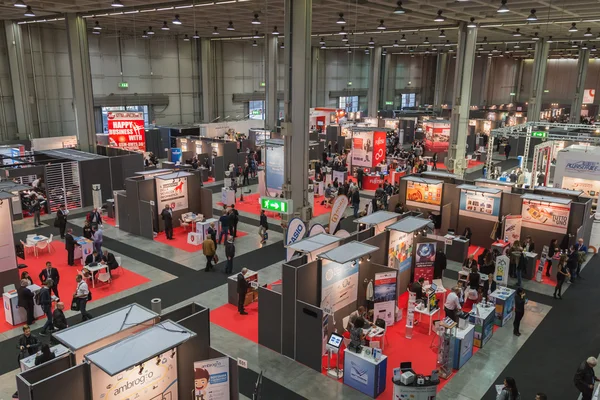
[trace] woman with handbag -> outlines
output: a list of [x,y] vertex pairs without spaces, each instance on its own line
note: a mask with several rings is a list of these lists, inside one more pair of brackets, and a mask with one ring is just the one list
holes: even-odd
[[91,300],[91,291],[90,293],[87,283],[83,279],[81,275],[77,275],[76,278],[77,286],[76,291],[73,295],[73,299],[71,309],[75,311],[80,311],[82,317],[82,321],[94,318],[86,310],[87,301]]

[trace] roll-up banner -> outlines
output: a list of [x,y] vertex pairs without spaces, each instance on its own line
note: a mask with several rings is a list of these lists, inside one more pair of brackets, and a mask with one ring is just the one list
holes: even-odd
[[418,243],[416,246],[416,254],[415,267],[414,280],[417,281],[421,277],[430,282],[434,281],[433,280],[434,264],[436,253],[436,242],[429,242],[425,243]]
[[266,146],[266,165],[265,169],[266,173],[266,187],[269,192],[273,191],[278,193],[281,192],[284,180],[284,146]]
[[329,226],[329,233],[334,234],[339,223],[348,205],[348,197],[344,195],[338,195],[333,202],[331,211],[330,215]]
[[[288,246],[304,238],[307,230],[305,225],[303,221],[299,218],[294,218],[289,222],[286,234],[286,245]],[[290,261],[294,253],[293,249],[288,248],[286,251],[286,261]]]
[[392,272],[377,273],[375,274],[374,295],[374,320],[380,318],[384,320],[387,326],[394,325],[396,300],[397,271],[390,271]]
[[396,269],[401,272],[410,268],[412,263],[413,241],[413,236],[414,235],[394,230],[390,230],[390,238],[388,254],[388,267]]

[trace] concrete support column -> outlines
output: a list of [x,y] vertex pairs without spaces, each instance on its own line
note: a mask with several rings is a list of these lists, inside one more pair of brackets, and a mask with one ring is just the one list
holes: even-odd
[[95,153],[96,143],[96,137],[93,107],[93,98],[92,81],[90,65],[89,49],[87,37],[87,27],[85,19],[80,16],[71,13],[66,15],[67,36],[73,95],[73,104],[77,134],[80,148],[83,150]]
[[34,128],[32,116],[31,104],[29,100],[29,91],[27,75],[27,70],[25,66],[22,32],[21,26],[14,22],[8,21],[4,21],[4,26],[6,35],[10,75],[15,106],[18,139],[28,139],[30,135],[34,134]]
[[515,81],[514,79],[515,84],[512,92],[516,94],[511,98],[512,102],[519,102],[520,100],[520,93],[522,84],[522,80],[524,64],[524,60],[523,59],[519,59],[515,61],[518,63],[517,66],[515,73]]
[[463,177],[465,169],[466,143],[467,136],[473,73],[476,50],[477,28],[468,28],[465,22],[460,22],[458,32],[458,41],[456,65],[454,84],[454,94],[451,118],[450,144],[448,158],[452,164],[447,167],[453,170],[456,175]]
[[485,62],[484,69],[483,83],[481,87],[481,104],[484,106],[488,106],[490,103],[490,91],[494,89],[492,88],[493,80],[493,76],[494,58],[489,56]]
[[294,212],[307,222],[312,215],[307,196],[308,164],[309,122],[311,57],[312,0],[285,0],[284,4],[285,34],[286,41],[285,52],[285,121],[282,127],[285,146],[284,191],[285,197],[293,200]]
[[382,50],[382,46],[376,46],[371,52],[369,76],[368,101],[368,116],[373,117],[377,117],[377,113],[380,101],[380,80],[381,72]]
[[265,126],[267,129],[274,130],[276,129],[279,115],[279,108],[277,96],[277,89],[278,52],[278,37],[274,35],[266,35],[265,46],[265,57],[266,61],[265,66],[266,87],[265,106],[266,117],[265,120]]
[[311,70],[311,108],[317,107],[317,93],[318,89],[319,69],[320,49],[317,47],[312,47]]
[[582,50],[579,50],[579,55],[577,69],[577,78],[574,96],[571,106],[570,119],[570,123],[576,124],[580,123],[580,117],[585,87],[585,81],[586,79],[590,53],[588,49]]
[[383,74],[383,90],[382,109],[394,109],[394,107],[385,105],[386,102],[394,101],[395,97],[395,74],[396,70],[395,65],[395,60],[397,59],[392,59],[392,54],[386,54],[383,58],[384,65]]
[[527,122],[539,121],[540,117],[545,80],[547,68],[547,61],[549,49],[549,45],[545,39],[540,39],[536,44],[534,52],[534,61],[532,75],[532,81],[530,94],[528,103]]
[[435,84],[434,99],[433,108],[435,113],[441,113],[442,108],[441,107],[444,97],[446,82],[447,69],[448,59],[448,53],[439,53],[437,56],[436,71]]
[[202,113],[203,121],[207,123],[211,122],[217,117],[215,112],[216,96],[216,87],[213,64],[213,52],[211,40],[207,38],[202,38],[200,41],[200,57],[201,86],[202,90],[201,101]]

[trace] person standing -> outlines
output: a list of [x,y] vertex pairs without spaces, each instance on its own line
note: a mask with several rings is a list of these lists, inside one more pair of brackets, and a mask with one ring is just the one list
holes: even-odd
[[243,179],[242,186],[246,186],[249,185],[249,180],[250,168],[247,162],[245,164],[243,172]]
[[72,230],[73,229],[69,228],[65,237],[65,248],[67,252],[68,256],[68,265],[70,266],[74,266],[74,253],[76,242],[74,236],[73,238]]
[[591,400],[593,395],[594,383],[600,381],[600,379],[595,376],[594,368],[597,366],[598,362],[595,357],[590,357],[580,365],[577,370],[574,377],[574,383],[576,388],[581,392],[582,400]]
[[514,378],[510,377],[506,377],[503,383],[503,387],[497,395],[496,400],[520,400],[521,398],[515,382]]
[[456,286],[452,290],[448,295],[445,302],[444,306],[445,316],[449,318],[458,323],[458,313],[461,309],[459,297],[460,292],[460,288]]
[[578,262],[578,256],[575,245],[573,245],[569,248],[569,252],[567,262],[567,267],[571,276],[570,278],[570,282],[574,284],[574,277],[576,273]]
[[552,259],[555,254],[558,250],[558,248],[557,239],[552,239],[550,243],[547,259],[546,270],[546,276],[550,277],[550,270],[552,266]]
[[441,248],[438,247],[435,258],[434,263],[434,274],[433,278],[436,279],[442,279],[443,277],[443,272],[447,267],[447,258],[444,252]]
[[433,171],[437,171],[437,164],[438,158],[438,154],[437,152],[433,154],[432,159],[432,169]]
[[94,227],[93,228],[94,232],[92,238],[94,247],[98,253],[98,254],[102,254],[103,234],[102,229],[98,226]]
[[226,264],[225,273],[230,274],[232,273],[233,269],[233,260],[235,256],[235,250],[234,239],[232,235],[227,241],[225,245],[225,253],[227,261]]
[[55,358],[55,354],[51,351],[49,345],[47,344],[43,344],[41,348],[41,354],[37,356],[36,357],[34,363],[37,366],[42,364]]
[[261,241],[260,244],[265,244],[266,242],[266,237],[268,228],[268,224],[266,215],[264,210],[261,210],[259,224],[259,233]]
[[357,170],[357,181],[359,190],[362,190],[363,184],[364,171],[360,166]]
[[92,317],[91,314],[87,312],[86,307],[87,303],[91,296],[90,295],[89,288],[87,284],[83,279],[82,275],[77,275],[76,280],[77,284],[76,291],[73,295],[73,297],[78,304],[79,310],[82,316],[82,322],[93,318]]
[[39,275],[39,279],[43,285],[48,279],[51,279],[53,283],[52,287],[52,291],[56,297],[59,297],[58,291],[57,287],[60,279],[58,269],[54,268],[49,260],[46,264],[46,268],[41,271]]
[[224,236],[226,242],[228,237],[229,231],[229,216],[227,211],[223,211],[223,215],[219,218],[220,228],[220,233],[219,237],[218,244],[221,244]]
[[22,329],[24,334],[19,338],[18,346],[20,351],[28,356],[36,354],[37,351],[40,344],[37,338],[31,334],[30,326],[24,325]]
[[40,220],[41,207],[40,203],[36,196],[34,194],[34,197],[31,203],[30,208],[34,215],[34,226],[37,227],[41,226],[41,218]]
[[576,272],[576,276],[577,278],[581,278],[580,273],[581,267],[585,259],[587,251],[587,247],[584,245],[584,241],[583,238],[579,238],[577,243],[575,244],[576,250],[578,257],[578,262]]
[[87,239],[91,240],[93,235],[92,228],[89,221],[86,220],[84,224],[83,231],[83,236]]
[[166,238],[169,240],[173,240],[173,221],[172,210],[171,210],[169,205],[167,204],[161,213],[161,216],[163,220],[164,221]]
[[561,293],[563,284],[565,280],[571,277],[569,270],[566,267],[566,262],[567,258],[564,254],[560,259],[557,268],[557,277],[556,275],[557,282],[553,296],[555,298],[562,299]]
[[245,277],[248,270],[244,267],[238,275],[237,278],[237,282],[238,304],[238,311],[240,315],[248,315],[244,308],[245,299],[249,285]]
[[508,160],[510,155],[511,147],[511,145],[507,143],[505,146],[504,151],[505,156],[506,160]]
[[18,292],[18,307],[25,309],[27,317],[27,325],[31,325],[35,322],[34,315],[34,295],[32,291],[28,287],[30,282],[25,279],[21,279],[20,283],[20,287],[17,292]]
[[204,241],[202,245],[203,247],[203,254],[205,255],[206,259],[206,263],[205,272],[209,272],[212,268],[212,263],[214,255],[215,257],[216,251],[215,243],[212,238],[213,237],[208,236]]
[[55,223],[55,227],[59,228],[61,238],[63,239],[65,238],[65,234],[67,222],[68,210],[67,211],[64,205],[60,205],[57,214]]
[[92,227],[92,228],[97,227],[97,226],[102,224],[102,218],[100,213],[97,208],[95,208],[88,214],[87,219],[90,223]]
[[525,310],[525,305],[527,301],[525,294],[525,292],[522,287],[519,287],[516,292],[515,299],[515,318],[513,326],[514,328],[512,333],[516,336],[521,336],[520,329],[520,322],[524,316]]
[[45,336],[48,330],[53,331],[54,329],[53,323],[52,304],[52,299],[50,293],[50,289],[53,284],[52,278],[49,278],[45,280],[43,285],[39,293],[39,304],[48,319],[42,328],[40,335]]
[[62,302],[57,302],[56,307],[53,313],[53,323],[54,327],[58,330],[62,330],[67,328],[68,324],[65,316],[63,311],[64,309],[64,303]]
[[360,205],[360,196],[359,189],[355,188],[351,196],[353,210],[353,214],[355,218],[358,218],[358,214]]
[[207,231],[208,234],[212,240],[215,246],[215,250],[216,249],[216,245],[217,241],[216,242],[217,231],[215,228],[215,223],[213,222],[211,222]]
[[229,216],[229,225],[230,235],[234,238],[238,237],[237,236],[237,228],[239,221],[239,212],[235,209],[235,205],[231,205],[231,208]]

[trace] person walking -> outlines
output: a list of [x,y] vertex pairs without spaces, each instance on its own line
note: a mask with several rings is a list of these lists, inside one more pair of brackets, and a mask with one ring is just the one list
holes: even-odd
[[265,244],[267,239],[267,235],[268,225],[267,218],[264,210],[261,210],[259,224],[259,233],[261,241],[260,244]]
[[552,239],[550,243],[547,257],[546,272],[546,276],[550,277],[550,270],[552,266],[552,259],[555,254],[558,250],[558,246],[557,239]]
[[578,257],[578,262],[576,272],[576,278],[582,279],[581,278],[580,273],[581,267],[585,259],[587,251],[587,247],[584,245],[584,241],[583,238],[579,238],[577,243],[575,245],[576,250]]
[[245,164],[243,172],[243,179],[242,186],[246,186],[249,185],[249,180],[250,168],[247,162]]
[[17,291],[18,295],[18,307],[25,309],[27,317],[27,325],[31,325],[35,322],[34,313],[34,295],[32,291],[28,288],[29,284],[29,281],[25,279],[21,279],[20,283],[20,287]]
[[557,268],[557,277],[556,275],[557,282],[553,296],[555,298],[562,299],[561,293],[563,284],[565,280],[571,277],[570,273],[566,266],[567,255],[562,255],[559,261]]
[[240,315],[248,315],[244,308],[245,303],[245,299],[249,285],[249,284],[246,280],[245,275],[248,270],[244,267],[238,275],[237,278],[237,282],[238,304],[238,311]]
[[173,240],[173,221],[172,210],[171,210],[169,205],[167,204],[161,213],[161,216],[164,222],[165,228],[165,234],[167,239],[169,240]]
[[239,214],[238,210],[235,209],[235,205],[231,205],[231,209],[229,215],[229,229],[230,235],[234,238],[238,237],[237,236],[237,228],[239,221]]
[[86,306],[88,301],[91,300],[91,296],[88,285],[83,279],[82,275],[76,275],[76,282],[77,284],[75,294],[74,292],[73,297],[77,304],[80,312],[82,316],[82,321],[92,319],[92,315],[86,311]]
[[52,266],[51,262],[47,261],[46,264],[46,268],[41,271],[39,275],[39,279],[43,285],[46,281],[46,280],[51,279],[53,283],[52,287],[52,291],[56,297],[59,297],[58,288],[57,288],[60,278],[58,270]]
[[225,240],[226,241],[227,241],[229,232],[229,218],[228,211],[224,210],[222,215],[219,219],[220,227],[220,233],[219,237],[218,244],[221,244],[224,236]]
[[432,169],[433,171],[437,171],[437,164],[438,158],[438,154],[437,152],[433,154],[432,159]]
[[204,241],[202,245],[203,247],[203,254],[205,255],[206,259],[206,265],[205,272],[209,272],[212,268],[212,262],[216,252],[215,242],[213,241],[212,237],[208,236]]
[[87,221],[89,221],[92,228],[99,226],[97,225],[102,225],[102,218],[100,213],[97,208],[94,208],[87,216]]
[[53,284],[52,278],[47,278],[44,282],[42,287],[39,292],[38,297],[38,303],[41,307],[47,318],[47,320],[43,327],[40,333],[41,336],[46,336],[48,330],[53,331],[54,329],[53,323],[52,304],[52,299],[50,293],[50,289]]
[[64,303],[62,302],[57,302],[56,307],[53,313],[53,323],[54,327],[58,330],[67,329],[68,325],[66,318],[64,314]]
[[359,190],[362,190],[363,183],[364,171],[360,166],[357,170],[357,182]]
[[572,245],[569,249],[569,251],[567,261],[567,267],[571,276],[570,277],[570,283],[575,283],[575,282],[574,278],[576,273],[578,262],[578,256],[575,245]]
[[67,252],[68,258],[68,265],[70,266],[74,266],[74,253],[76,242],[74,237],[72,233],[72,229],[70,227],[67,231],[65,238],[65,248]]
[[504,385],[500,392],[496,395],[496,400],[520,400],[521,398],[515,382],[514,378],[510,377],[506,377],[503,383]]
[[506,160],[508,160],[510,155],[511,147],[511,145],[510,144],[506,144],[504,150],[504,152]]
[[103,234],[103,232],[99,225],[95,227],[93,227],[93,231],[94,231],[92,238],[94,247],[98,253],[98,254],[102,254]]
[[355,218],[358,218],[358,214],[360,206],[360,196],[359,189],[355,188],[351,196],[353,210],[353,214]]
[[89,221],[86,220],[84,224],[83,231],[83,236],[87,239],[92,240],[93,233],[92,228]]
[[215,223],[213,222],[211,222],[207,231],[208,234],[212,240],[215,246],[215,250],[216,248],[216,243],[217,243],[216,239],[217,235],[217,231],[215,227]]
[[34,216],[34,227],[40,227],[41,225],[41,215],[40,217],[41,210],[41,206],[39,200],[35,197],[34,197],[31,203],[30,208]]
[[521,336],[520,329],[520,322],[524,316],[525,310],[525,305],[527,301],[525,294],[525,292],[522,287],[519,287],[516,292],[515,301],[515,317],[513,325],[513,334],[516,336]]
[[582,362],[575,373],[574,380],[575,387],[580,391],[583,400],[591,400],[593,395],[594,383],[600,381],[600,379],[596,377],[594,370],[598,363],[597,359],[594,357],[589,357],[586,361]]
[[226,264],[225,273],[230,275],[233,271],[233,260],[235,256],[235,250],[234,239],[232,235],[227,241],[225,245]]
[[67,217],[69,212],[66,209],[64,205],[60,205],[56,215],[55,226],[59,228],[61,238],[63,239],[65,238],[65,234],[67,222]]

